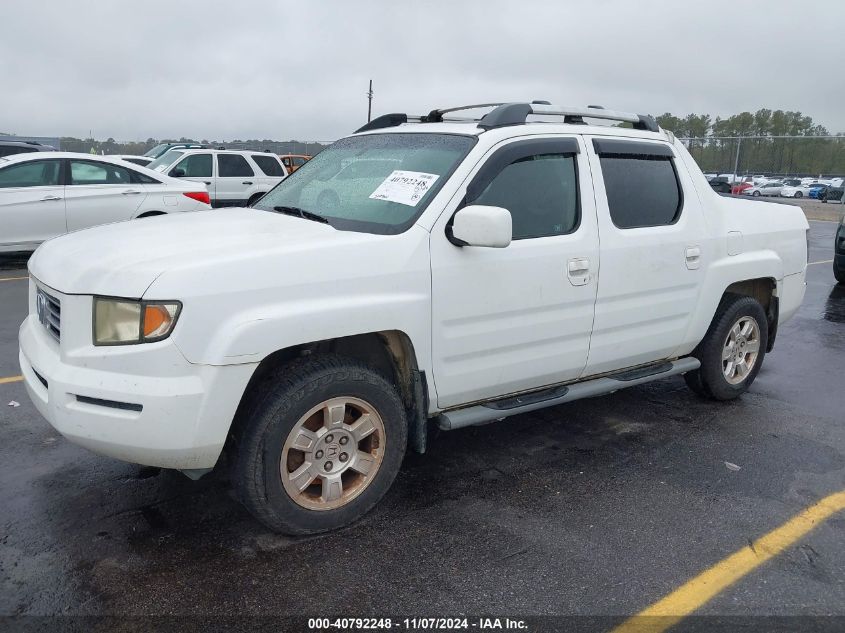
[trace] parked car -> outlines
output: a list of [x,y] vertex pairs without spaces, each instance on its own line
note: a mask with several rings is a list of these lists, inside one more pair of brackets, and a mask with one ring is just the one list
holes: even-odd
[[833,272],[835,278],[839,284],[845,284],[845,215],[843,215],[838,227],[835,237],[834,250]]
[[242,206],[250,206],[287,176],[287,171],[277,155],[266,152],[204,149],[173,149],[151,163],[148,167],[153,170],[174,177],[201,183],[207,186],[213,207]]
[[736,184],[731,187],[731,194],[741,194],[747,190],[753,188],[755,184],[746,181]]
[[778,181],[772,181],[764,184],[756,185],[746,189],[741,192],[743,195],[747,195],[755,197],[766,196],[779,196],[784,184]]
[[727,180],[727,179],[721,176],[717,176],[709,180],[709,184],[714,191],[721,194],[731,194],[733,189],[731,184]]
[[43,241],[59,235],[95,225],[155,215],[209,209],[209,196],[204,186],[167,177],[139,167],[133,167],[118,159],[77,153],[52,152],[19,154],[0,159],[0,252],[32,251]]
[[808,197],[814,199],[822,199],[830,187],[831,186],[824,184],[809,185]]
[[54,147],[31,141],[0,141],[0,157],[10,156],[15,154],[52,151],[56,151]]
[[[479,120],[441,121],[456,109],[430,112],[425,123],[407,124],[405,114],[380,117],[321,152],[252,207],[103,226],[49,241],[30,259],[30,313],[20,328],[20,361],[26,389],[39,412],[67,438],[102,454],[153,466],[182,469],[195,478],[215,466],[225,446],[238,498],[272,530],[306,535],[344,526],[372,508],[391,486],[407,449],[425,451],[429,422],[446,431],[479,424],[680,374],[695,393],[717,400],[735,399],[751,387],[780,326],[796,313],[804,297],[808,223],[800,208],[718,195],[696,188],[703,175],[681,141],[662,131],[652,117],[600,109],[520,103],[499,105]],[[305,186],[331,188],[342,204],[325,208],[302,203]],[[628,121],[634,128],[569,124],[566,117]],[[531,114],[560,118],[561,123],[531,122]],[[367,162],[347,178],[326,178]],[[380,183],[369,186],[378,162]]]
[[829,187],[824,190],[819,196],[820,201],[824,203],[831,202],[841,202],[843,195],[843,186],[837,187]]
[[154,160],[160,157],[172,149],[204,149],[208,147],[207,145],[199,143],[162,143],[152,148],[145,153],[144,156],[149,157]]
[[809,197],[811,188],[817,184],[815,183],[809,183],[805,184],[802,184],[798,186],[784,186],[781,190],[780,196],[785,197],[796,198]]
[[292,173],[294,172],[312,158],[310,155],[300,154],[285,154],[279,156],[288,173]]
[[147,156],[125,155],[110,155],[111,157],[126,161],[135,164],[143,166],[148,166],[151,161],[152,163],[153,158]]

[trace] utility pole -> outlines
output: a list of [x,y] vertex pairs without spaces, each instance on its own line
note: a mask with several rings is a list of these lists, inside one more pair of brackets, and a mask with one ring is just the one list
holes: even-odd
[[372,78],[369,81],[369,87],[367,95],[368,99],[368,115],[367,119],[368,123],[372,120],[371,119],[373,94]]
[[737,148],[734,169],[734,176],[732,185],[736,183],[738,167],[739,164],[740,152],[742,137],[740,136],[737,140]]

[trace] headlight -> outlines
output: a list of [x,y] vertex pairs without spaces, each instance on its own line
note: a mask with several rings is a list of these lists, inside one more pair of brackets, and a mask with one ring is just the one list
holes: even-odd
[[177,301],[157,302],[99,298],[95,296],[93,314],[93,337],[95,345],[120,345],[153,342],[165,339],[173,330],[181,309],[181,303]]

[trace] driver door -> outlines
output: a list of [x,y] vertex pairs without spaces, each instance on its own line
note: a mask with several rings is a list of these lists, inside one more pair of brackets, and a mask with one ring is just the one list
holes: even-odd
[[[587,362],[597,289],[599,249],[595,203],[590,173],[580,137],[569,137],[512,139],[491,149],[436,223],[431,233],[433,370],[439,408],[448,408],[577,379],[582,373]],[[504,207],[512,213],[513,241],[506,248],[458,247],[448,240],[446,230],[454,211],[465,203]]]

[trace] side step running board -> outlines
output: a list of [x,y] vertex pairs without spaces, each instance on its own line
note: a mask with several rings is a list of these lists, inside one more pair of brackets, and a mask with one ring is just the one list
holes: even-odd
[[483,404],[441,413],[438,417],[438,426],[444,430],[451,430],[492,421],[584,398],[597,396],[609,393],[625,388],[688,372],[700,368],[700,361],[690,356],[673,361],[668,361],[636,368],[618,373],[564,386],[560,386],[498,400]]

